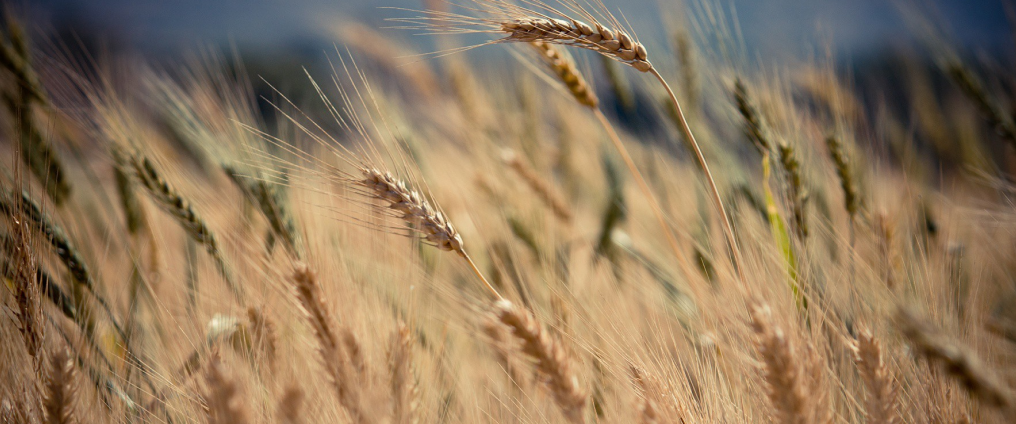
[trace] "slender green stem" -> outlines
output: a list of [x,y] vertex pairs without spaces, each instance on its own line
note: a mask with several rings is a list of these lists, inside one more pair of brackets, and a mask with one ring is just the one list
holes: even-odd
[[746,281],[743,269],[741,254],[735,238],[732,226],[715,182],[704,156],[688,124],[679,101],[669,85],[656,69],[652,68],[648,71],[653,74],[664,87],[668,93],[674,105],[679,122],[679,126],[692,149],[709,185],[714,202],[721,216],[721,220],[727,240],[733,253],[733,264],[741,281]]

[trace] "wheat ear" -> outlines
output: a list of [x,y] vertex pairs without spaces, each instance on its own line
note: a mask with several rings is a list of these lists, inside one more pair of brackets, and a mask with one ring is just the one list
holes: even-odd
[[376,198],[389,204],[389,208],[402,214],[401,218],[407,222],[411,227],[423,234],[426,241],[440,250],[454,252],[464,258],[489,291],[499,300],[504,299],[482,274],[464,248],[463,239],[454,227],[441,212],[436,210],[418,191],[412,190],[406,182],[397,178],[388,172],[383,172],[375,167],[361,167],[362,179],[355,180],[354,183],[365,188]]
[[266,316],[264,312],[257,308],[250,307],[247,312],[251,330],[252,342],[258,346],[268,363],[270,370],[274,371],[276,368],[277,338],[274,323]]
[[148,158],[133,156],[128,159],[141,183],[160,207],[176,219],[190,237],[197,243],[203,245],[219,271],[231,292],[240,304],[244,304],[244,293],[241,287],[237,285],[222,255],[216,238],[200,215],[194,210],[190,203],[179,194],[159,172]]
[[333,387],[336,391],[339,402],[356,423],[369,423],[373,421],[363,407],[358,382],[358,372],[350,357],[350,353],[342,344],[334,330],[329,311],[320,294],[315,274],[305,264],[297,264],[292,278],[297,297],[304,311],[318,341],[318,346],[321,362],[325,367]]
[[583,48],[594,51],[629,65],[642,72],[649,72],[654,68],[648,60],[648,53],[644,46],[624,31],[609,28],[596,22],[591,26],[581,21],[536,17],[523,17],[501,23],[501,30],[509,34],[501,41],[508,42],[546,42]]
[[896,317],[903,334],[909,339],[919,354],[931,362],[939,364],[968,391],[986,404],[1010,412],[1016,404],[1013,393],[1003,380],[974,354],[943,335],[931,324],[911,311],[901,308]]
[[0,211],[9,217],[13,217],[19,214],[44,236],[69,272],[74,282],[84,287],[95,299],[103,309],[121,340],[126,339],[125,332],[116,319],[116,317],[107,301],[98,292],[95,283],[83,258],[62,229],[51,220],[31,198],[26,192],[22,192],[20,198],[16,199],[13,194],[0,194]]
[[19,328],[28,354],[34,359],[36,368],[41,364],[39,355],[44,337],[44,325],[41,319],[44,311],[40,294],[43,285],[48,283],[41,280],[43,274],[28,233],[26,222],[17,220],[12,220],[13,237],[0,233],[0,249],[9,260],[4,260],[1,267],[4,277],[10,274],[13,285],[12,290],[17,308],[16,317],[20,324]]
[[883,360],[881,344],[872,336],[871,332],[865,329],[860,331],[856,340],[852,345],[854,360],[868,393],[867,399],[865,403],[867,421],[871,424],[894,424],[900,421],[896,410],[897,402],[898,388],[890,371]]
[[805,188],[804,188],[800,162],[797,158],[794,148],[788,144],[782,144],[778,147],[779,159],[780,165],[786,175],[790,200],[792,204],[792,211],[794,218],[794,229],[796,233],[801,240],[805,239],[809,233],[805,208],[808,196]]
[[749,309],[751,316],[751,326],[758,338],[756,346],[763,361],[765,370],[764,379],[768,386],[768,394],[774,413],[779,421],[786,424],[804,424],[810,422],[808,415],[809,395],[803,380],[805,378],[801,361],[788,340],[783,330],[770,321],[771,311],[766,307],[753,306]]
[[71,187],[66,178],[66,173],[56,150],[45,140],[36,123],[33,114],[35,104],[44,105],[48,104],[41,85],[30,63],[28,44],[21,27],[12,17],[8,16],[7,23],[10,46],[0,40],[0,65],[12,73],[16,82],[16,96],[3,95],[12,116],[17,118],[22,159],[43,186],[56,205],[60,205],[70,195]]
[[830,136],[826,138],[826,145],[835,166],[837,175],[840,181],[841,188],[843,192],[845,208],[847,211],[851,220],[855,219],[860,207],[860,199],[854,173],[849,156],[843,143],[837,136]]
[[537,53],[566,87],[571,95],[582,105],[592,108],[597,108],[599,104],[599,100],[595,93],[590,87],[571,59],[565,55],[552,44],[538,41],[530,44],[536,49]]
[[579,386],[579,382],[572,369],[572,361],[560,344],[549,335],[529,311],[515,307],[512,303],[506,300],[496,302],[495,313],[499,321],[510,328],[513,335],[523,343],[522,352],[536,361],[536,369],[546,378],[555,401],[568,420],[573,423],[585,423],[583,412],[588,397],[587,393]]
[[67,351],[59,348],[53,355],[51,359],[51,370],[45,381],[46,389],[46,396],[43,403],[46,415],[46,423],[51,424],[68,424],[75,421],[72,406],[75,389],[73,378],[74,374],[73,362]]
[[207,401],[207,412],[210,424],[244,424],[250,421],[242,405],[242,399],[239,395],[239,389],[236,382],[226,377],[222,370],[219,358],[214,358],[207,367],[206,380],[208,386]]
[[418,422],[417,414],[418,400],[418,389],[413,372],[412,346],[413,342],[409,328],[405,324],[400,322],[392,338],[389,354],[389,367],[391,375],[391,386],[394,416],[393,423],[400,424],[414,424]]

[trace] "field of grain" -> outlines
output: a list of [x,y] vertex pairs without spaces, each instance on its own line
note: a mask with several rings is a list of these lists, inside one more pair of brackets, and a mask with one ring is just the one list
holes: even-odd
[[[594,1],[463,0],[456,4],[429,2],[418,11],[384,9],[386,29],[349,21],[337,25],[335,50],[320,53],[328,67],[283,81],[258,76],[228,52],[198,51],[172,66],[148,64],[137,56],[71,48],[8,7],[0,47],[0,159],[0,268],[0,423],[558,423],[1001,423],[1016,420],[1016,185],[1016,82],[1009,62],[982,60],[954,47],[938,22],[904,6],[926,61],[902,56],[892,65],[897,77],[846,73],[821,44],[812,60],[793,62],[755,58],[738,39],[736,18],[715,1],[672,23],[669,38],[638,39],[640,26]],[[393,30],[431,39],[437,50],[420,52],[391,35]]]

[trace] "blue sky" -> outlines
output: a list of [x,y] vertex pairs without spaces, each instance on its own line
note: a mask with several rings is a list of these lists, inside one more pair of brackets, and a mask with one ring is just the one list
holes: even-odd
[[[32,0],[31,7],[55,27],[69,19],[123,45],[149,51],[160,51],[233,41],[245,47],[260,46],[275,48],[316,41],[330,42],[323,27],[325,23],[349,16],[368,20],[382,26],[382,18],[399,15],[398,11],[378,9],[382,6],[420,8],[419,0]],[[705,0],[736,10],[746,44],[752,52],[764,55],[773,53],[794,54],[804,52],[830,38],[839,54],[862,54],[904,41],[911,36],[894,5],[896,0]],[[898,0],[924,5],[945,21],[958,43],[971,50],[1012,51],[1012,40],[1003,3],[1010,0]],[[660,10],[676,0],[604,0],[613,11],[622,3],[628,21],[646,23],[651,30],[661,28]],[[704,0],[683,0],[689,3],[696,3]]]

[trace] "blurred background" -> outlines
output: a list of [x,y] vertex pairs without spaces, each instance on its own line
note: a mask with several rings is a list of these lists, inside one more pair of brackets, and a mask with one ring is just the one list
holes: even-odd
[[[283,50],[300,55],[330,48],[335,39],[333,30],[336,23],[349,18],[367,22],[379,27],[394,25],[384,22],[385,18],[411,15],[411,12],[382,8],[393,7],[417,9],[424,7],[419,0],[111,0],[33,0],[23,3],[36,22],[47,22],[58,32],[73,32],[83,39],[100,41],[107,47],[132,49],[142,53],[161,55],[200,45],[226,45],[233,43],[246,53],[253,54]],[[725,0],[716,3],[736,14],[747,50],[760,55],[807,55],[816,44],[831,41],[838,58],[853,59],[879,54],[906,44],[913,38],[898,10],[897,4],[905,1],[927,11],[944,25],[958,46],[978,54],[997,55],[1012,51],[1013,40],[1008,23],[1014,13],[1010,0]],[[700,0],[667,0],[647,0],[643,1],[603,0],[610,10],[617,10],[622,3],[628,21],[640,23],[639,34],[644,39],[661,30],[661,16],[671,17],[696,8]],[[418,44],[428,43],[427,37],[413,37],[408,31],[384,30]]]

